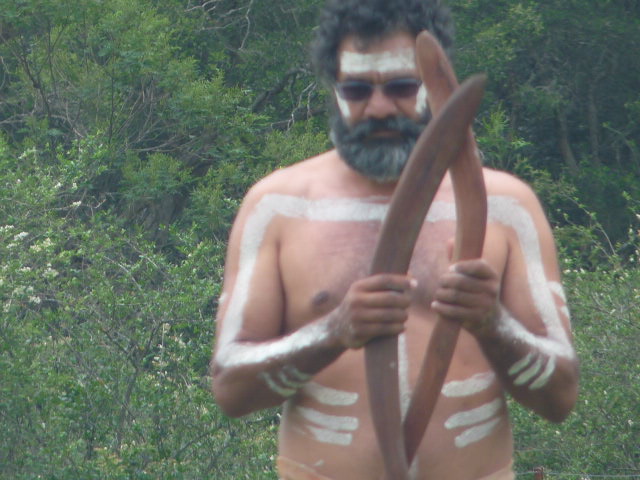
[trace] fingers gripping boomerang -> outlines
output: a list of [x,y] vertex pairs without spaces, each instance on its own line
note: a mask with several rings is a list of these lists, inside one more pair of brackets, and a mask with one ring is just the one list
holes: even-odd
[[[470,127],[484,92],[485,76],[474,76],[458,87],[455,76],[438,42],[426,31],[418,36],[417,51],[419,67],[429,94],[429,103],[434,116],[419,138],[395,190],[379,237],[371,267],[371,273],[406,273],[425,216],[446,171],[450,166],[456,201],[457,221],[455,259],[472,258],[481,256],[486,219],[486,196],[482,173]],[[365,358],[370,401],[375,429],[383,457],[386,475],[389,480],[404,480],[408,478],[408,469],[425,430],[444,380],[456,342],[459,326],[438,319],[425,357],[425,361],[403,427],[399,391],[397,337],[380,338],[369,342],[365,348]]]

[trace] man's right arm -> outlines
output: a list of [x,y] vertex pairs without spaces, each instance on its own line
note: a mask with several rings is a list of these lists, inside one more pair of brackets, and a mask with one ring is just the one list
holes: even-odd
[[225,413],[231,416],[241,416],[260,409],[276,406],[295,394],[311,377],[333,362],[347,349],[360,347],[375,336],[399,334],[404,329],[413,283],[408,277],[401,275],[380,275],[364,278],[353,283],[338,307],[325,316],[316,319],[291,332],[287,332],[285,326],[285,294],[281,279],[278,245],[281,240],[278,222],[284,221],[260,203],[262,196],[255,187],[244,201],[231,233],[228,247],[223,294],[217,317],[217,335],[216,348],[211,362],[212,388],[217,401]]

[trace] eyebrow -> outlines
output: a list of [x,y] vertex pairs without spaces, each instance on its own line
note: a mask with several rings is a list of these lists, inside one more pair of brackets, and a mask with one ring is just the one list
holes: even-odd
[[366,54],[348,51],[342,52],[340,59],[340,71],[345,74],[357,74],[369,72],[378,72],[383,73],[402,70],[410,70],[416,68],[415,53],[412,48],[404,48],[390,52],[374,53]]

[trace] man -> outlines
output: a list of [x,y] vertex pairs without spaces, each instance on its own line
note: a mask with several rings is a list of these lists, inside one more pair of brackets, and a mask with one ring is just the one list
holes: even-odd
[[577,396],[577,361],[572,347],[568,312],[562,288],[551,231],[536,197],[524,183],[505,173],[484,169],[489,215],[483,258],[449,264],[451,240],[455,231],[454,197],[450,178],[444,177],[417,241],[408,275],[367,275],[379,229],[397,180],[416,139],[429,117],[415,58],[415,38],[422,29],[431,31],[445,48],[451,44],[449,16],[437,0],[330,0],[325,8],[313,50],[321,75],[330,82],[337,106],[330,133],[337,148],[268,176],[250,189],[239,212],[230,236],[223,293],[218,314],[217,346],[212,360],[213,390],[220,407],[229,415],[238,416],[284,403],[280,429],[278,466],[281,479],[369,480],[382,478],[383,466],[373,426],[367,392],[363,346],[373,338],[398,335],[400,388],[405,408],[438,314],[463,326],[436,409],[411,467],[412,478],[445,480],[512,479],[512,439],[505,399],[506,393],[549,420],[562,421],[572,409]]

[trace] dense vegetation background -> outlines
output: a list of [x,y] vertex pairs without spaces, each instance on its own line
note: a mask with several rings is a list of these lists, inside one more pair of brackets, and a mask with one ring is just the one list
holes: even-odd
[[[0,10],[0,431],[0,479],[276,479],[272,468],[279,412],[268,411],[237,422],[221,415],[208,391],[207,371],[227,233],[240,199],[250,184],[269,171],[326,149],[326,94],[309,70],[306,48],[321,0],[3,0]],[[558,242],[582,368],[580,400],[573,415],[562,425],[546,424],[513,404],[519,478],[532,478],[532,468],[544,465],[550,478],[640,478],[640,269],[638,265],[640,210],[640,6],[639,0],[449,0],[458,24],[457,72],[461,78],[481,70],[489,73],[490,85],[475,129],[489,165],[516,173],[534,185],[546,208]]]

